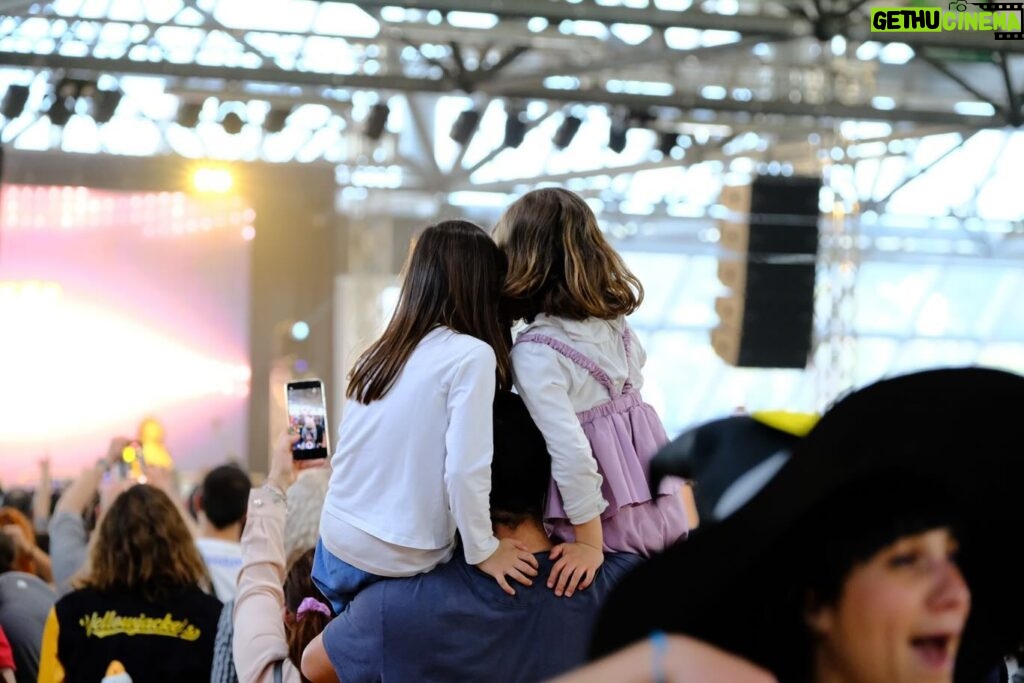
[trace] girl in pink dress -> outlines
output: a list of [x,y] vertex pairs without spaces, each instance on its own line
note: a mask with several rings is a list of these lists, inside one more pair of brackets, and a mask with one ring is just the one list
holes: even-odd
[[643,287],[602,235],[593,212],[580,196],[561,188],[545,188],[528,193],[508,207],[494,231],[495,240],[508,256],[509,269],[504,292],[513,318],[526,321],[511,352],[515,386],[544,436],[552,461],[552,484],[545,517],[549,528],[562,542],[552,552],[557,561],[547,583],[559,594],[569,595],[590,584],[607,551],[630,552],[648,556],[684,537],[697,520],[688,518],[686,510],[695,511],[689,489],[679,478],[667,481],[652,496],[647,477],[649,459],[669,441],[657,413],[641,398],[645,353],[625,320],[642,302]]

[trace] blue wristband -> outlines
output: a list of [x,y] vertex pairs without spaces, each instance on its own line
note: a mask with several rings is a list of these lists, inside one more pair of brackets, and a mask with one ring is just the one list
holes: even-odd
[[652,677],[653,683],[667,683],[665,667],[665,658],[667,651],[667,637],[664,631],[658,630],[651,633],[650,640],[652,647]]

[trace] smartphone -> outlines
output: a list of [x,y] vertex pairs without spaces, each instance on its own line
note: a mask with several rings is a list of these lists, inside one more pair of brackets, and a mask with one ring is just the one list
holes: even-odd
[[317,379],[288,382],[285,387],[292,455],[294,460],[311,460],[329,457],[330,451],[325,392],[323,382]]
[[143,454],[142,444],[137,441],[133,441],[126,446],[122,451],[121,457],[117,463],[118,475],[121,480],[131,479],[145,484],[145,460]]

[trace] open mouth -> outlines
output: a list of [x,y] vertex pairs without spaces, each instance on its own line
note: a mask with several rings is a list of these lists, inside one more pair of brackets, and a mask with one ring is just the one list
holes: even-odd
[[911,646],[925,665],[930,669],[951,670],[955,654],[954,648],[955,644],[954,636],[947,634],[937,634],[911,638]]

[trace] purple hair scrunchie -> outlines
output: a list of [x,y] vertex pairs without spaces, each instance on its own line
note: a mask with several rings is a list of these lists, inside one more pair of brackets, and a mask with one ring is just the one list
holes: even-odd
[[331,614],[329,607],[321,601],[313,597],[306,597],[301,602],[298,607],[296,614],[296,619],[301,620],[306,613],[312,611],[319,612],[330,618]]

